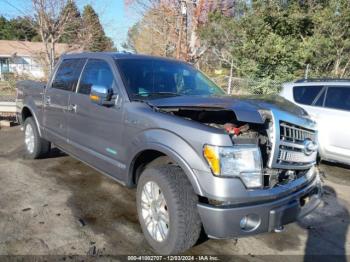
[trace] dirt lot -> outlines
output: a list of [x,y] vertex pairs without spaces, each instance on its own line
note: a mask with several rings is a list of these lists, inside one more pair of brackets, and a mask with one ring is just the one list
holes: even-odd
[[[55,150],[48,159],[32,161],[23,158],[22,134],[17,126],[0,130],[0,255],[68,255],[105,254],[109,255],[128,254],[154,254],[145,241],[138,223],[135,204],[135,191],[123,187],[76,160]],[[187,254],[240,255],[249,255],[248,259],[271,260],[266,255],[287,254],[302,258],[303,254],[336,255],[350,254],[350,236],[348,232],[350,200],[350,170],[338,166],[322,164],[321,169],[326,173],[324,204],[313,213],[298,223],[288,225],[285,232],[262,235],[235,240],[209,240],[191,249]]]

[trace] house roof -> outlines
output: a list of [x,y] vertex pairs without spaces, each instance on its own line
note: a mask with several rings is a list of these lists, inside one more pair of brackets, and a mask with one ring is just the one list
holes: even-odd
[[[20,56],[33,56],[38,55],[45,52],[45,46],[43,42],[38,42],[20,41],[0,40],[0,57],[11,57],[15,55]],[[57,43],[55,46],[56,51],[56,55],[58,56],[64,53],[72,50],[69,46],[68,44]]]

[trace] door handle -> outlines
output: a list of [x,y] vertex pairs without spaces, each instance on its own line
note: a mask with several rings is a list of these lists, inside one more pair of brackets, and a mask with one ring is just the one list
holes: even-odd
[[74,112],[75,113],[77,109],[77,105],[75,104],[70,104],[67,109],[69,112]]
[[46,96],[45,99],[45,105],[50,105],[51,103],[51,97],[50,96]]

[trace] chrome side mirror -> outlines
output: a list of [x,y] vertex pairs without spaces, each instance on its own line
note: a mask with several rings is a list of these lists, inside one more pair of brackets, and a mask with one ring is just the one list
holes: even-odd
[[113,106],[114,104],[113,94],[113,90],[110,88],[105,87],[107,86],[96,85],[91,86],[90,99],[92,102],[102,106]]

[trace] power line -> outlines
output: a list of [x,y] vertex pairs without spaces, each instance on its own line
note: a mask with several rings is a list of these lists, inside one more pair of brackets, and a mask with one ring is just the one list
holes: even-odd
[[22,10],[17,7],[7,0],[0,0],[1,1],[5,3],[13,8],[22,14],[22,15],[27,16],[29,15],[27,14]]

